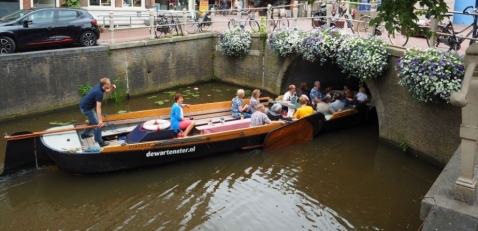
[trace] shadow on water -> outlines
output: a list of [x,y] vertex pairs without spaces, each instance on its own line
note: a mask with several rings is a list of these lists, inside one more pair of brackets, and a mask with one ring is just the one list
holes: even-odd
[[439,169],[378,143],[378,125],[366,125],[321,135],[306,144],[268,151],[255,150],[247,152],[229,153],[146,169],[98,176],[79,176],[64,172],[54,167],[20,173],[0,179],[0,230],[24,230],[34,228],[40,230],[121,230],[331,230],[416,230],[420,224],[419,215],[420,201],[439,173]]

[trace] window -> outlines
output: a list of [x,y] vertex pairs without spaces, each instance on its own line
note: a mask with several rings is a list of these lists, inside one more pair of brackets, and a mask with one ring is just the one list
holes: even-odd
[[53,22],[54,20],[54,10],[43,10],[34,13],[28,16],[28,20],[32,21],[32,23],[46,23]]
[[59,21],[66,21],[71,20],[77,18],[77,11],[71,10],[60,10],[59,13]]
[[[56,0],[33,0],[33,7],[36,8],[49,8],[56,7]],[[60,2],[64,2],[61,0],[60,0]]]
[[111,6],[111,0],[89,0],[90,6]]

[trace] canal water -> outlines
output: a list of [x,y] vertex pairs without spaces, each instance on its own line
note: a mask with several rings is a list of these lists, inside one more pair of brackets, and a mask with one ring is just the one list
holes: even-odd
[[[308,143],[269,151],[256,150],[223,154],[150,168],[104,175],[86,176],[75,175],[61,170],[54,166],[25,171],[0,178],[0,230],[239,230],[328,230],[417,230],[422,222],[419,218],[420,201],[440,172],[438,168],[384,145],[378,143],[378,125],[369,124],[320,135]],[[83,121],[78,109],[74,108],[40,117],[0,124],[1,128],[8,132],[19,130],[37,130],[48,127],[49,122]],[[198,85],[200,97],[188,96],[184,103],[208,102],[232,99],[237,87],[216,83]],[[159,93],[133,99],[119,106],[109,102],[104,111],[110,114],[120,110],[137,110],[160,106],[154,102],[170,98],[169,93]],[[172,99],[161,106],[170,106]],[[5,150],[3,142],[1,150]]]

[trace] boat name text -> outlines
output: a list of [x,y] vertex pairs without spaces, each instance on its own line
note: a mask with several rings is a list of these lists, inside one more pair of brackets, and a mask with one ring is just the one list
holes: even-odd
[[190,148],[182,148],[173,150],[155,151],[157,152],[151,151],[150,151],[146,153],[146,157],[164,156],[167,155],[181,154],[195,152],[195,146],[194,146]]

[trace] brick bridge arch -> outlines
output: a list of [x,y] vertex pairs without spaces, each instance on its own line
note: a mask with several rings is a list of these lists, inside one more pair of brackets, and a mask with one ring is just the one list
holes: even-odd
[[[295,56],[285,60],[277,78],[277,84],[280,89],[280,93],[282,94],[286,92],[289,85],[294,83],[297,87],[301,82],[306,82],[309,89],[313,88],[313,84],[316,80],[321,82],[321,90],[324,91],[326,87],[330,86],[334,89],[342,89],[345,84],[355,91],[358,91],[359,80],[355,78],[348,78],[337,65],[328,63],[322,65],[317,62],[313,63],[303,59],[301,56]],[[387,133],[385,124],[387,119],[384,112],[384,107],[378,87],[374,80],[367,80],[365,85],[371,98],[372,103],[375,105],[379,124],[379,136],[382,137]]]

